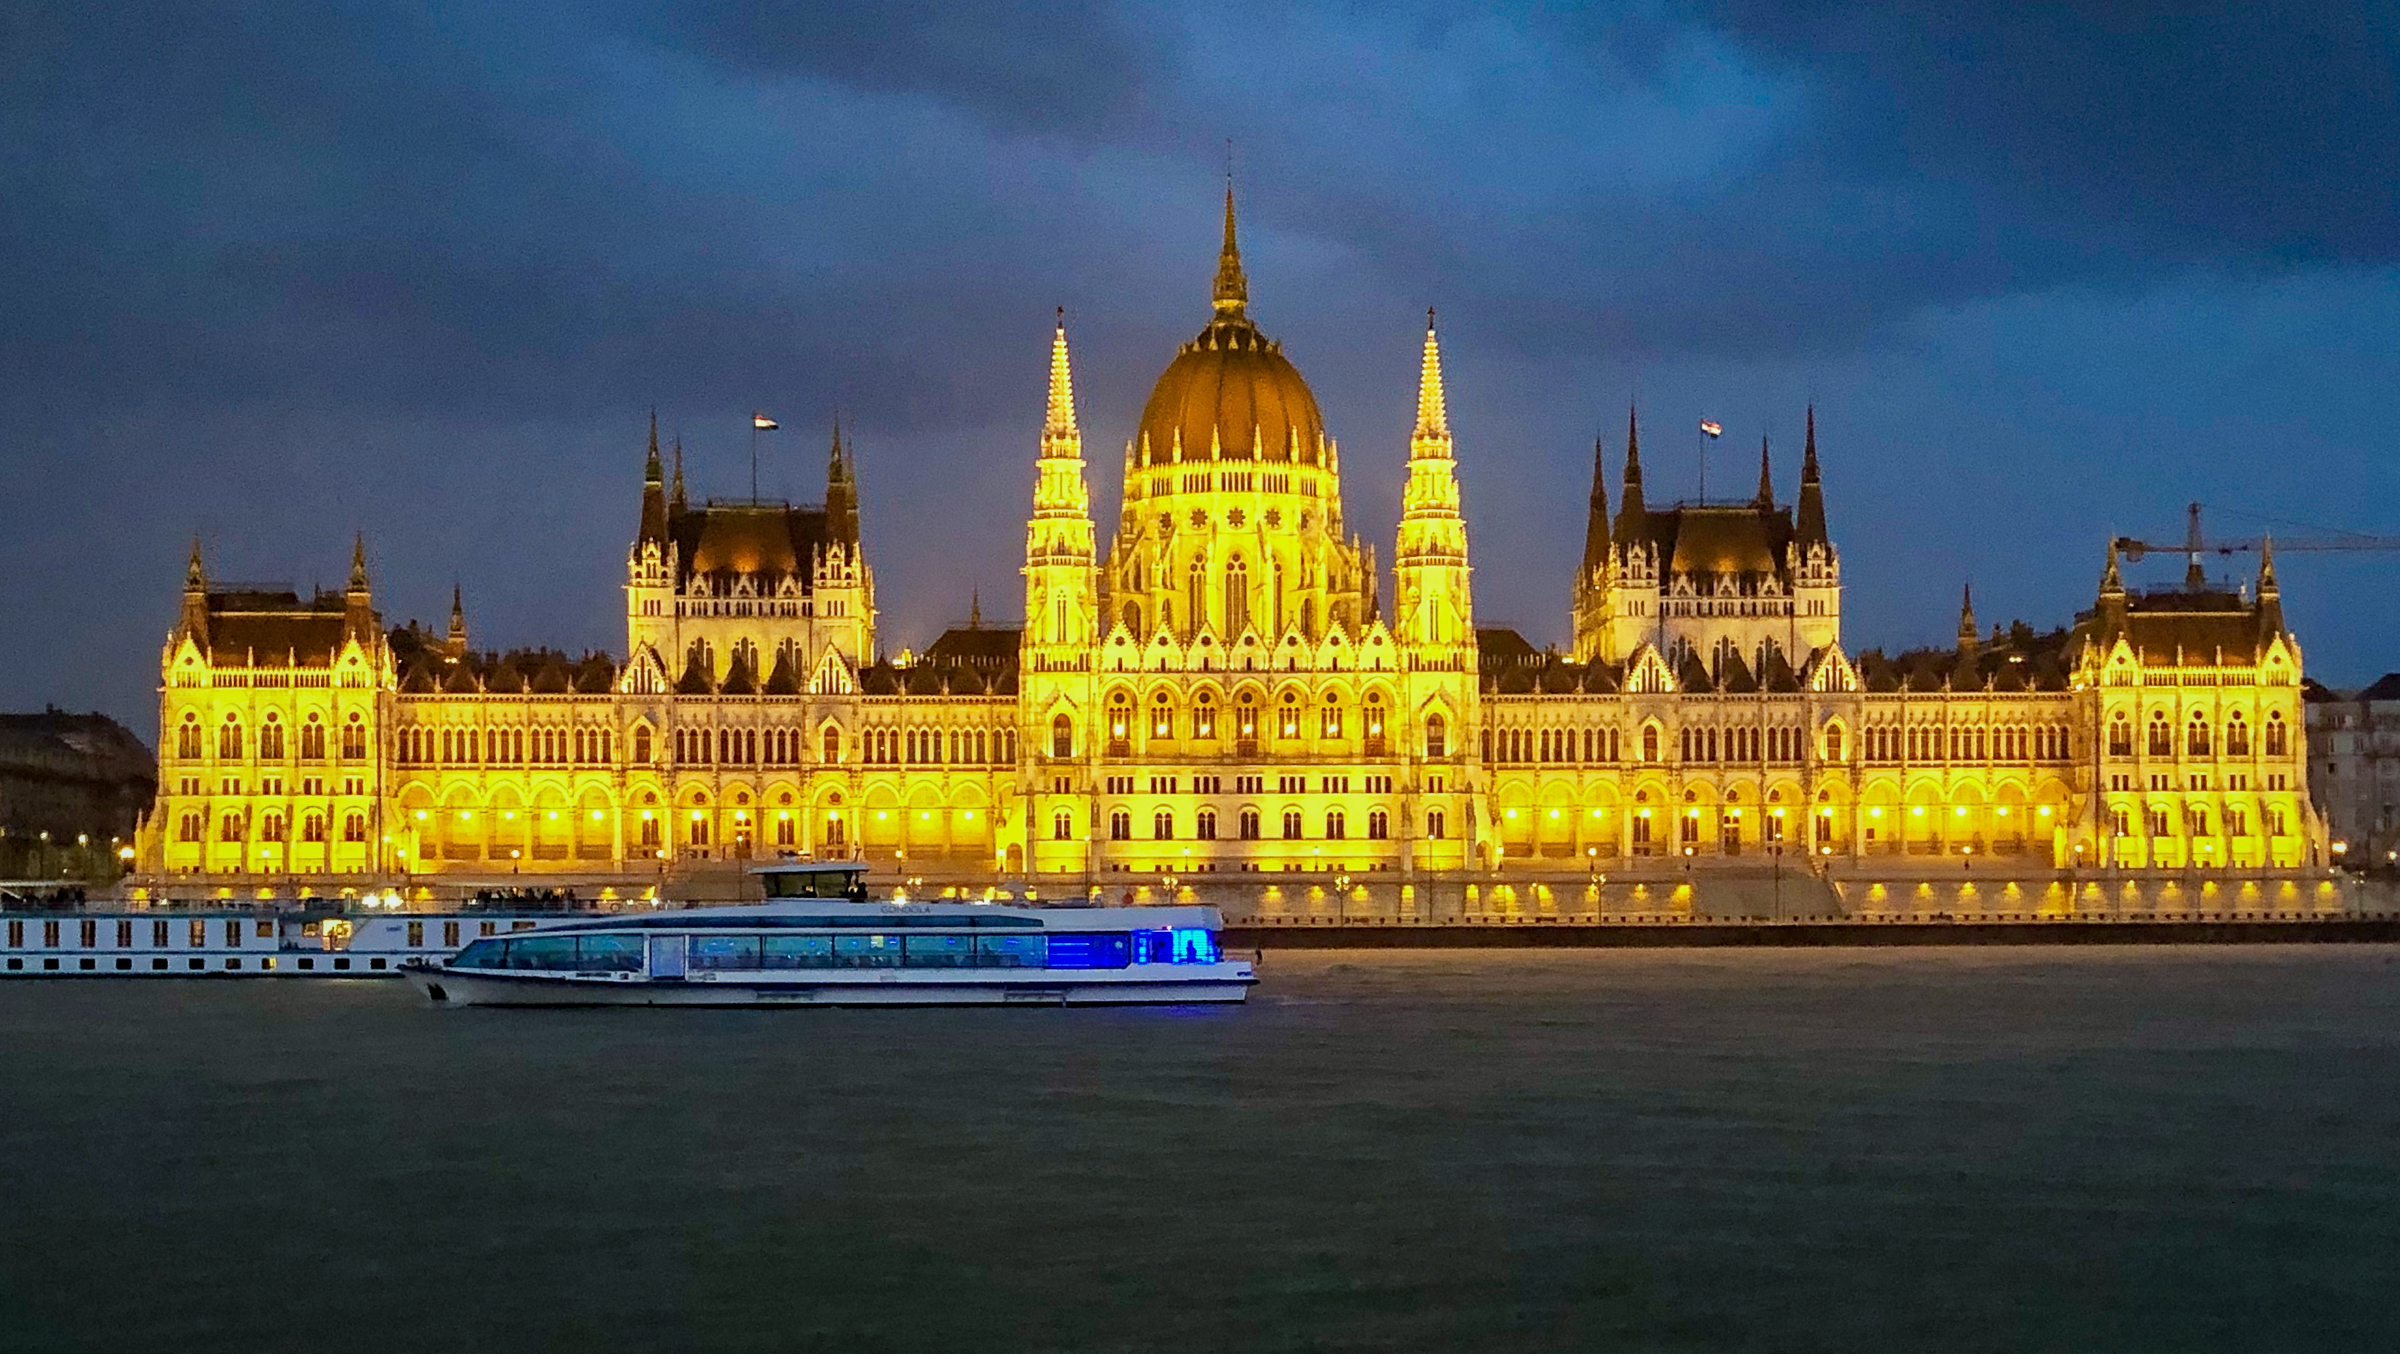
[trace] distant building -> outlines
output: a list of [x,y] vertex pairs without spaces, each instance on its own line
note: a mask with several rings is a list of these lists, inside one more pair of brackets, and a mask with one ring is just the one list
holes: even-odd
[[156,764],[149,748],[127,728],[100,714],[72,714],[54,709],[38,713],[0,714],[0,878],[27,878],[100,875],[114,867],[117,846],[132,843],[156,793]]
[[[2047,634],[1982,632],[1964,605],[1954,645],[1892,656],[1843,648],[1840,568],[1810,415],[1794,497],[1780,502],[1764,446],[1755,492],[1735,501],[1661,503],[1646,495],[1636,427],[1628,422],[1613,513],[1597,448],[1579,568],[1560,598],[1573,638],[1563,653],[1475,622],[1458,450],[1429,316],[1412,434],[1383,453],[1406,467],[1390,568],[1345,523],[1339,448],[1293,361],[1250,317],[1230,198],[1208,322],[1165,366],[1124,449],[1116,528],[1095,523],[1063,322],[1050,344],[1047,409],[1034,442],[1021,626],[953,629],[916,656],[882,649],[850,455],[835,437],[822,505],[691,499],[651,433],[626,568],[623,654],[476,653],[456,601],[446,635],[380,627],[361,551],[345,592],[306,598],[212,586],[195,550],[179,620],[161,652],[163,776],[143,859],[157,876],[619,875],[792,853],[855,857],[937,878],[1353,874],[1625,868],[1791,855],[1878,870],[1999,859],[2001,868],[2297,869],[2321,857],[2302,766],[2300,645],[2285,628],[2271,555],[2251,586],[2129,589],[2111,548],[2091,610]],[[943,549],[939,522],[907,544]]]
[[2400,855],[2400,673],[2388,673],[2362,690],[2345,695],[2311,683],[2307,692],[2306,713],[2312,798],[2326,813],[2328,830],[2343,863],[2363,868],[2391,867]]

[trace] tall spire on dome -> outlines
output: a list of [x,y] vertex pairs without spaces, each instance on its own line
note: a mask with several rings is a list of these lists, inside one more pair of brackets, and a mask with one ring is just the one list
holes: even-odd
[[1615,537],[1619,544],[1633,544],[1642,540],[1648,528],[1638,444],[1638,413],[1629,404],[1627,451],[1623,475],[1623,485],[1616,525]]
[[1237,240],[1234,196],[1231,175],[1229,169],[1225,196],[1224,235],[1213,292],[1213,302],[1216,313],[1221,319],[1237,319],[1242,317],[1246,304],[1246,280],[1241,264]]
[[1830,544],[1827,532],[1815,440],[1813,405],[1808,406],[1804,455],[1795,526],[1796,538],[1803,544]]
[[1435,313],[1429,306],[1421,361],[1420,384],[1416,427],[1413,442],[1419,455],[1430,454],[1427,448],[1438,446],[1446,451],[1450,436],[1446,413],[1446,402],[1437,337],[1434,325]]

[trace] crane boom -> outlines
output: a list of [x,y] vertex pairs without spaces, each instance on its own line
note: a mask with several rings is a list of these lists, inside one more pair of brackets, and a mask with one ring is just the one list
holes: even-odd
[[[2267,538],[2246,538],[2203,542],[2200,525],[2201,504],[2188,504],[2187,539],[2181,543],[2151,542],[2128,536],[2115,537],[2116,550],[2129,561],[2138,561],[2148,554],[2184,554],[2195,564],[2202,554],[2229,556],[2238,553],[2256,553],[2270,544]],[[2400,536],[2352,535],[2274,539],[2271,546],[2278,552],[2400,551]]]

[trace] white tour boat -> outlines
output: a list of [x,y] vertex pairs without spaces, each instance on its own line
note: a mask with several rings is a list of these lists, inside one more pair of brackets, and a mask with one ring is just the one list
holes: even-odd
[[827,862],[761,868],[770,901],[763,904],[575,918],[516,933],[479,938],[445,960],[411,960],[401,971],[433,1001],[475,1005],[824,1005],[1224,1003],[1244,1001],[1255,979],[1251,962],[1225,958],[1218,943],[1222,921],[1215,908],[1196,906],[1104,908],[1019,906],[962,902],[862,902],[861,865]]

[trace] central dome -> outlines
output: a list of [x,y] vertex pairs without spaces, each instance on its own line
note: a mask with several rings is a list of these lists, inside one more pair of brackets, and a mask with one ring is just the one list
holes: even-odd
[[1215,286],[1215,318],[1192,342],[1185,344],[1158,380],[1143,411],[1135,441],[1143,464],[1209,460],[1212,446],[1226,459],[1294,460],[1306,464],[1318,463],[1323,442],[1322,420],[1312,391],[1277,343],[1265,337],[1245,315],[1246,289],[1235,238],[1232,196],[1227,191],[1225,239]]

